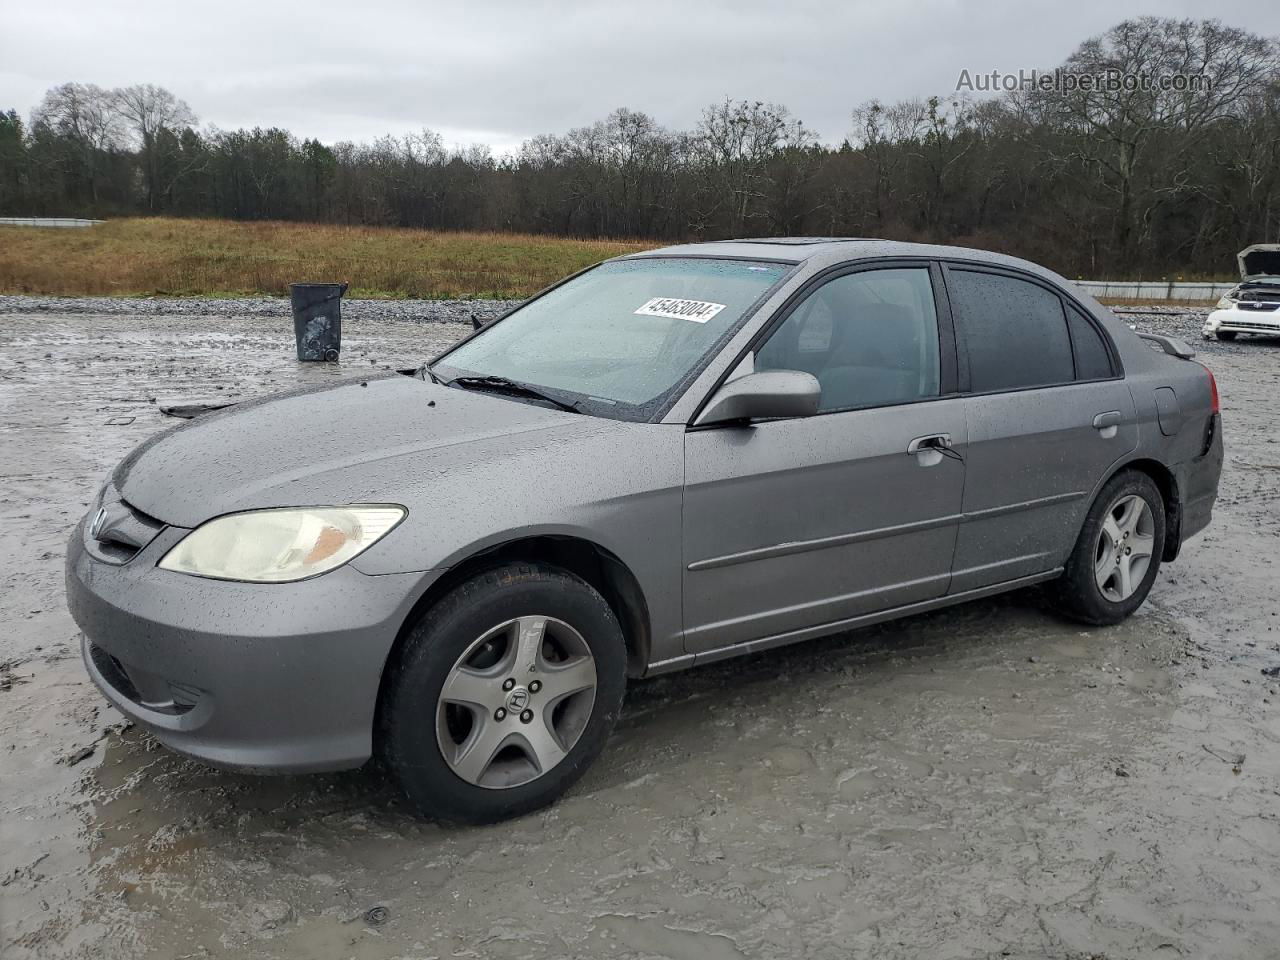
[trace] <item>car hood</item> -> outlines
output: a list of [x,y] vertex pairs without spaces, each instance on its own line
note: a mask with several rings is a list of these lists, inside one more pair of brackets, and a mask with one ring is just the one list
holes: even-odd
[[1280,244],[1255,244],[1240,251],[1237,256],[1241,279],[1247,280],[1267,280],[1280,283],[1280,248]]
[[200,417],[153,437],[130,454],[116,469],[112,480],[123,498],[135,508],[165,523],[191,528],[215,516],[239,510],[277,506],[396,501],[397,478],[440,468],[442,457],[452,464],[501,454],[517,443],[548,443],[549,436],[599,429],[610,422],[489,394],[450,388],[395,374],[360,381],[348,380],[333,386],[304,389],[244,403]]

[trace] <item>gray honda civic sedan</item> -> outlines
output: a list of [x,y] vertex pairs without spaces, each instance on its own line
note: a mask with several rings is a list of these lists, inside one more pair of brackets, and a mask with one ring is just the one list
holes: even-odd
[[1060,276],[1026,261],[965,249],[880,241],[794,238],[681,245],[606,261],[551,287],[416,370],[286,393],[204,416],[146,441],[116,468],[69,542],[66,583],[89,674],[112,704],[175,750],[219,766],[267,772],[348,769],[380,756],[423,815],[487,822],[533,810],[560,795],[602,751],[630,681],[1043,582],[1062,613],[1090,624],[1115,624],[1142,604],[1161,565],[1209,523],[1224,455],[1215,380],[1180,341],[1138,335]]

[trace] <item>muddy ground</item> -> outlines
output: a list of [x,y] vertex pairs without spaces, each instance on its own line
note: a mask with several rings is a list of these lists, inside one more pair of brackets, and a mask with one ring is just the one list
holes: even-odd
[[[975,604],[632,686],[623,720],[601,761],[561,804],[520,821],[476,830],[417,822],[375,773],[264,779],[217,772],[169,753],[110,709],[86,679],[62,596],[63,543],[108,470],[130,447],[165,425],[155,400],[243,398],[304,382],[414,363],[461,334],[467,305],[383,315],[371,308],[349,323],[341,366],[300,366],[293,360],[286,312],[169,305],[104,314],[89,307],[5,298],[0,308],[0,850],[0,956],[27,957],[661,957],[721,960],[744,957],[1272,957],[1280,955],[1280,683],[1261,672],[1280,665],[1280,341],[1197,345],[1220,379],[1228,457],[1215,524],[1162,573],[1147,606],[1122,627],[1089,630],[1054,619],[1034,592]],[[1141,326],[1194,337],[1199,317],[1186,312],[1140,315]]]

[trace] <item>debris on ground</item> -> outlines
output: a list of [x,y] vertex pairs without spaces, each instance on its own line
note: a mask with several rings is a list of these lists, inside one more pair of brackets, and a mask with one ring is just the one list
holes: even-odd
[[28,683],[33,675],[20,675],[13,672],[13,664],[9,662],[0,664],[0,692],[7,692],[17,685]]
[[210,403],[182,403],[158,404],[159,412],[163,415],[186,419],[191,419],[204,414],[236,405],[231,402],[212,402]]
[[0,887],[5,887],[19,880],[36,880],[39,876],[34,872],[37,866],[49,857],[49,853],[45,851],[24,867],[15,867],[0,880]]
[[69,767],[74,766],[93,755],[96,749],[96,744],[92,744],[77,749],[62,758],[59,762]]
[[1233,773],[1239,774],[1242,770],[1243,765],[1246,759],[1246,755],[1242,753],[1237,753],[1230,756],[1225,756],[1209,747],[1208,745],[1202,744],[1202,748],[1208,753],[1223,762],[1232,766]]

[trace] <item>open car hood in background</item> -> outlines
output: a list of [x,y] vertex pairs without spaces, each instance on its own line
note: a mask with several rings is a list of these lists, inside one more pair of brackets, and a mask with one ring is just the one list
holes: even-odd
[[1261,277],[1280,277],[1280,244],[1254,244],[1240,251],[1237,256],[1241,278],[1246,279]]

